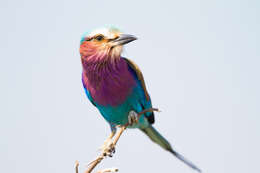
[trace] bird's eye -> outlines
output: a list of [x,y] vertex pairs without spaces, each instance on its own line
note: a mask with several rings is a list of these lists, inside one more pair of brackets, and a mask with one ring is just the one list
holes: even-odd
[[99,35],[95,37],[96,40],[101,41],[105,38],[104,37],[103,35]]

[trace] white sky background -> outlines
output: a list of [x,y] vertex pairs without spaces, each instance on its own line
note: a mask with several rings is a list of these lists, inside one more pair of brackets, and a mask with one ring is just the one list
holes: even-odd
[[[260,80],[260,50],[259,52],[260,28],[259,16],[260,4],[257,0],[241,1],[234,0],[202,1],[141,1],[137,0],[125,1],[116,0],[102,1],[57,1],[9,0],[0,2],[0,16],[1,20],[0,35],[1,78],[0,141],[0,173],[72,173],[75,160],[80,160],[82,173],[84,165],[95,157],[98,149],[110,132],[109,126],[86,98],[81,82],[81,63],[78,49],[81,36],[85,31],[108,24],[117,26],[126,33],[135,35],[140,39],[126,46],[124,55],[137,63],[142,69],[154,107],[158,107],[163,111],[156,115],[156,128],[169,140],[176,150],[195,163],[206,173],[230,173],[259,172],[260,120]],[[164,172],[189,173],[193,171],[170,154],[153,143],[138,130],[128,130],[120,140],[114,157],[103,162],[101,168],[112,167],[119,167],[121,173],[146,172]]]

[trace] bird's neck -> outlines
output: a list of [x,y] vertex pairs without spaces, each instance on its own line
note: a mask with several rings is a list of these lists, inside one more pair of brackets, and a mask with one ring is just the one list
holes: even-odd
[[102,78],[107,77],[114,73],[115,73],[122,68],[122,64],[121,57],[114,57],[112,58],[107,55],[100,57],[81,57],[82,64],[83,68],[83,73],[84,73],[88,76],[88,80],[89,80],[92,82],[99,82]]

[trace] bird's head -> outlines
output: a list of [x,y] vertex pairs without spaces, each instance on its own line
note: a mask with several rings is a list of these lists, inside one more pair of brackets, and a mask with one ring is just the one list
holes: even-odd
[[84,35],[81,40],[80,45],[80,53],[82,58],[85,59],[100,59],[98,60],[110,59],[114,60],[120,57],[122,51],[123,45],[124,45],[137,39],[136,37],[132,35],[124,34],[117,29],[115,28],[110,27],[108,28],[98,29]]

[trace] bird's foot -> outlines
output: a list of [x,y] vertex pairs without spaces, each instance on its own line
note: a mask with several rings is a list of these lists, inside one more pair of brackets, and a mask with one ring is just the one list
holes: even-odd
[[113,139],[107,139],[104,143],[102,147],[101,146],[101,150],[104,156],[107,156],[112,157],[115,152],[115,146],[112,140]]
[[139,118],[137,113],[134,111],[130,111],[128,117],[128,122],[130,126],[131,126],[138,123]]

